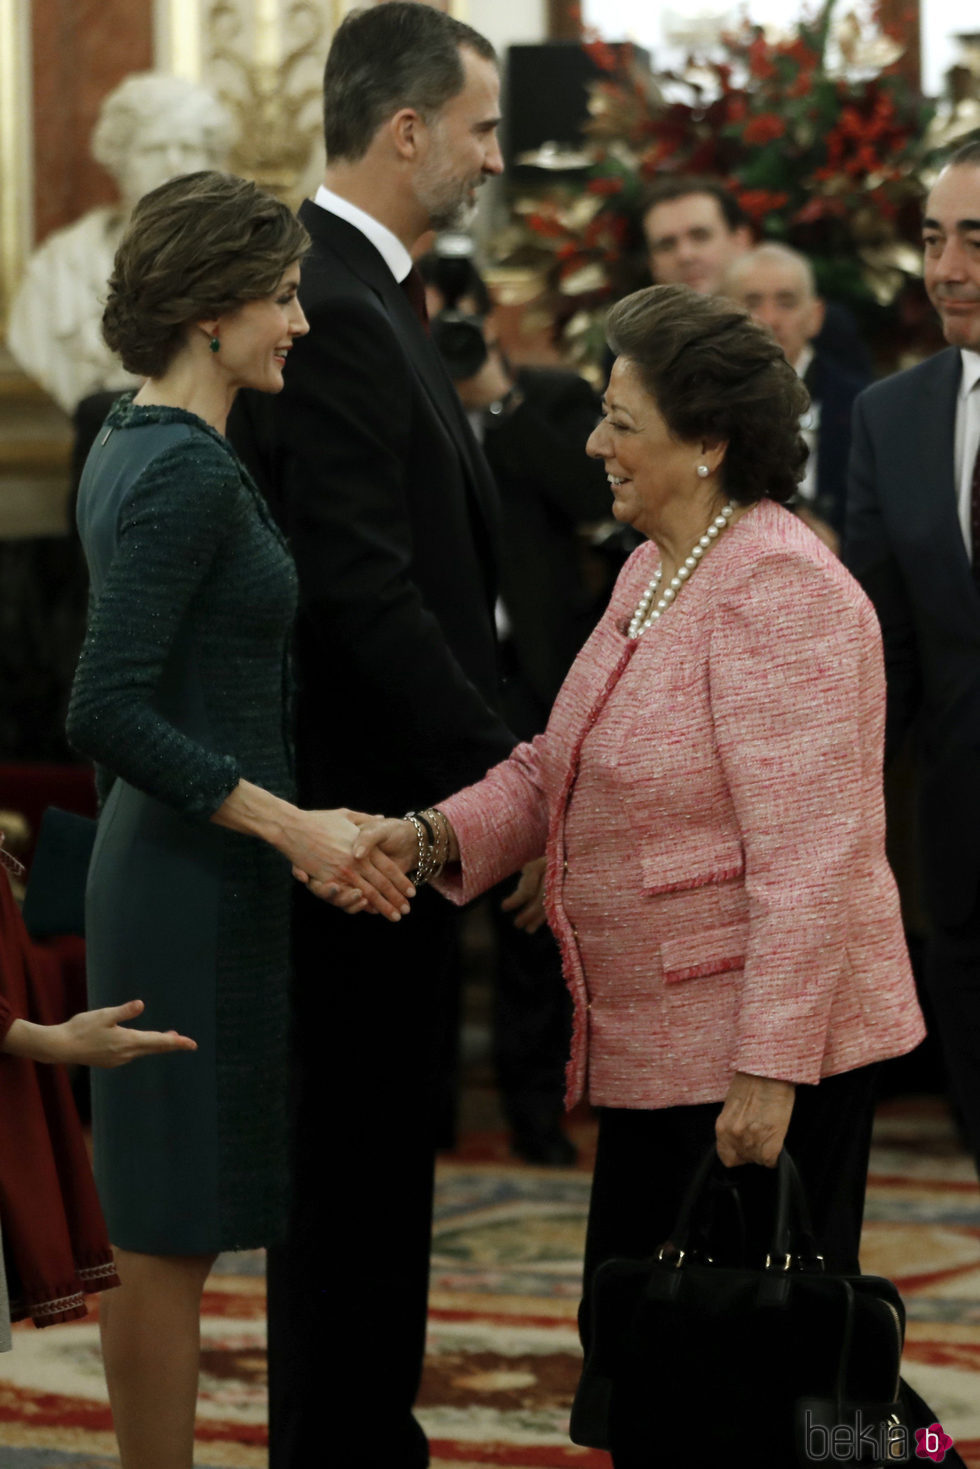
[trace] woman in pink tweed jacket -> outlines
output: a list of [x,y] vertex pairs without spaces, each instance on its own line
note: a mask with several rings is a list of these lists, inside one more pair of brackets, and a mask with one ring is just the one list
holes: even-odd
[[[879,627],[870,602],[832,554],[782,504],[795,490],[807,454],[797,432],[807,393],[769,335],[729,302],[662,285],[627,298],[610,313],[610,339],[618,356],[589,452],[605,460],[617,516],[651,538],[626,563],[606,612],[561,689],[546,732],[437,809],[362,832],[408,865],[450,859],[438,885],[453,901],[465,903],[547,848],[547,906],[576,1008],[567,1102],[587,1096],[601,1111],[585,1273],[610,1255],[646,1255],[667,1236],[687,1177],[714,1136],[724,1164],[774,1163],[785,1137],[807,1185],[825,1255],[838,1268],[856,1268],[871,1122],[874,1063],[912,1049],[923,1036],[893,880],[885,859],[882,784],[884,679]],[[772,1176],[754,1168],[746,1187],[765,1189]]]

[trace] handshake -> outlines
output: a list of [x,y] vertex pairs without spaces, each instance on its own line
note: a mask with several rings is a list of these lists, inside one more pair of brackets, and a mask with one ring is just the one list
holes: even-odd
[[[396,922],[409,912],[409,903],[419,886],[440,872],[444,864],[459,862],[459,847],[455,832],[443,812],[431,808],[400,819],[372,816],[346,809],[300,813],[310,824],[311,837],[315,837],[316,853],[306,857],[291,854],[293,875],[317,896],[351,913],[366,911],[378,913]],[[514,891],[500,904],[503,910],[514,914],[514,926],[532,933],[545,924],[544,893],[545,861],[543,857],[525,864]]]
[[341,808],[297,813],[302,819],[280,846],[292,864],[293,877],[307,885],[315,895],[350,913],[370,911],[396,922],[409,913],[409,901],[416,896],[416,888],[446,862],[458,856],[449,824],[439,812],[439,836],[426,816],[394,820]]

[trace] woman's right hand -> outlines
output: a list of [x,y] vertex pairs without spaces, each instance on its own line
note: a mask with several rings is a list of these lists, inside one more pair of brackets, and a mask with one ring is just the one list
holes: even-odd
[[384,856],[398,866],[399,871],[406,873],[416,868],[419,852],[417,830],[412,822],[404,818],[374,817],[363,823],[354,846],[354,855],[362,859],[372,854]]
[[[370,845],[361,849],[360,832],[379,819],[343,808],[297,813],[301,819],[291,825],[282,848],[292,864],[294,875],[306,883],[314,894],[351,913],[370,909],[396,922],[409,912],[408,899],[415,897],[415,888],[406,875],[409,868],[393,860],[384,849]],[[353,851],[356,842],[359,846],[358,856]]]

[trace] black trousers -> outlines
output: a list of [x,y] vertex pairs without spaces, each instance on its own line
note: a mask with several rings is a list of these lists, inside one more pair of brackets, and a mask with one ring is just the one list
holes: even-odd
[[[601,1108],[598,1143],[587,1232],[580,1328],[585,1348],[589,1342],[591,1282],[599,1265],[614,1256],[644,1258],[668,1239],[684,1193],[695,1168],[714,1139],[714,1126],[721,1104],[712,1103],[647,1111]],[[824,1080],[816,1087],[798,1087],[786,1144],[797,1165],[813,1211],[815,1234],[831,1270],[857,1271],[874,1102],[875,1067],[867,1067]],[[750,1165],[736,1170],[751,1229],[767,1218],[775,1181],[774,1171]],[[629,1442],[617,1442],[612,1450],[615,1469],[654,1469],[647,1450]],[[671,1449],[662,1460],[663,1469],[676,1462]],[[698,1437],[692,1428],[692,1448]]]
[[570,1048],[572,1004],[563,976],[559,948],[547,925],[532,934],[514,927],[514,913],[501,911],[500,903],[513,892],[517,880],[514,876],[496,887],[489,895],[496,946],[496,980],[494,992],[493,1033],[494,1066],[503,1106],[510,1128],[543,1127],[557,1123],[563,1115],[565,1069]]
[[413,1414],[424,1354],[434,1170],[434,1123],[440,1028],[455,982],[455,914],[433,893],[421,892],[409,916],[396,925],[374,916],[350,917],[299,892],[294,923],[296,990],[293,1179],[293,1201],[285,1240],[269,1252],[270,1469],[425,1469],[428,1443]]
[[975,916],[955,929],[935,929],[926,945],[926,983],[952,1092],[959,1109],[977,1170],[980,1175],[980,915]]
[[[668,1238],[690,1176],[714,1138],[714,1126],[720,1103],[654,1110],[600,1109],[597,1153],[587,1232],[580,1330],[584,1347],[589,1343],[591,1282],[599,1265],[613,1256],[645,1258]],[[825,1079],[817,1086],[799,1086],[785,1143],[798,1167],[809,1201],[815,1235],[830,1271],[857,1272],[878,1067],[873,1065]],[[751,1165],[736,1170],[751,1229],[758,1233],[770,1219],[775,1180],[774,1171]],[[613,1448],[614,1469],[668,1469],[678,1462],[673,1448],[655,1465],[631,1443],[619,1443]],[[911,1428],[931,1426],[937,1415],[904,1381],[900,1386],[906,1421]],[[966,1469],[954,1449],[944,1460],[953,1469]],[[690,1440],[696,1457],[696,1426]]]

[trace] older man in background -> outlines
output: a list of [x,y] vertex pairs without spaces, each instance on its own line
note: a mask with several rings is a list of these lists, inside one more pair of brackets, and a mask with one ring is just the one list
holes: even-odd
[[844,525],[847,469],[851,435],[851,417],[854,400],[867,384],[867,377],[847,369],[832,356],[814,345],[824,322],[825,306],[818,296],[812,266],[804,255],[778,243],[764,243],[742,254],[731,264],[725,280],[725,293],[745,306],[754,318],[770,330],[810,392],[811,406],[800,425],[811,452],[804,479],[800,485],[801,515],[837,550]]

